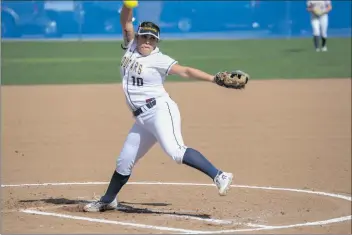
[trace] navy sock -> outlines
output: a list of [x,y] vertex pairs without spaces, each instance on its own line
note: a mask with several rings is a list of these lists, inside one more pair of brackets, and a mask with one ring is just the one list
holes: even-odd
[[323,37],[322,38],[322,47],[325,47],[326,45],[326,43],[327,39]]
[[130,176],[131,175],[125,176],[124,176],[114,171],[110,183],[106,192],[104,196],[102,196],[100,200],[104,202],[110,203],[111,202],[114,200],[121,189],[127,182]]
[[314,36],[313,39],[315,48],[318,49],[319,47],[319,36]]
[[204,157],[201,153],[196,150],[191,148],[187,148],[183,158],[183,162],[182,163],[187,165],[200,171],[204,173],[210,177],[210,178],[214,179],[219,172],[222,173],[217,168]]

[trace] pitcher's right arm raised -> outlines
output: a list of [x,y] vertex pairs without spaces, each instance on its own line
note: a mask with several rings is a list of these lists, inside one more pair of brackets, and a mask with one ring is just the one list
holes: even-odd
[[120,23],[122,28],[123,38],[123,45],[120,46],[125,50],[128,48],[128,44],[133,40],[134,36],[133,22],[132,19],[133,11],[131,8],[127,8],[124,4],[123,6],[120,15]]

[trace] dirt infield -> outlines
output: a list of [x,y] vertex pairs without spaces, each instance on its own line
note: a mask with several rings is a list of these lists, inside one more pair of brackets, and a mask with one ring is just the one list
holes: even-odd
[[[286,80],[252,81],[244,91],[227,90],[207,83],[166,83],[171,96],[179,105],[182,117],[182,130],[186,144],[200,150],[217,166],[235,174],[234,186],[226,197],[220,197],[209,179],[200,173],[185,166],[172,162],[157,145],[138,163],[130,180],[131,184],[126,185],[118,196],[124,209],[105,213],[90,214],[82,212],[81,208],[85,202],[103,194],[115,166],[115,162],[133,120],[126,106],[120,85],[24,86],[6,86],[1,89],[2,119],[1,177],[2,181],[2,233],[9,233],[219,233],[316,233],[351,233],[351,79]],[[65,183],[57,185],[43,185],[43,183]],[[146,183],[157,181],[161,184]],[[102,182],[95,184],[86,182]]]

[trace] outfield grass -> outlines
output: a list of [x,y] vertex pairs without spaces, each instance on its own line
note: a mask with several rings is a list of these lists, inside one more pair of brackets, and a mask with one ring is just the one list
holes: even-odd
[[[328,41],[329,51],[325,53],[318,53],[313,50],[312,39],[268,40],[224,40],[214,41],[210,40],[188,41],[163,41],[160,46],[163,52],[174,58],[184,65],[192,66],[213,74],[221,70],[241,69],[249,73],[253,79],[292,78],[320,78],[351,77],[351,38],[335,38]],[[121,41],[111,42],[2,42],[2,85],[25,84],[68,84],[91,83],[109,83],[120,82],[119,64],[122,53],[120,46]],[[183,80],[176,76],[170,76],[168,80]]]

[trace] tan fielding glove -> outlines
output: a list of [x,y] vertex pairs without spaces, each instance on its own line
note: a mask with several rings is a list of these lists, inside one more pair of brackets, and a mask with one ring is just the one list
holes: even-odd
[[214,78],[214,81],[217,85],[222,86],[228,88],[237,89],[241,89],[245,88],[245,86],[250,78],[250,76],[246,73],[242,71],[238,70],[231,72],[229,72],[225,71],[217,73]]

